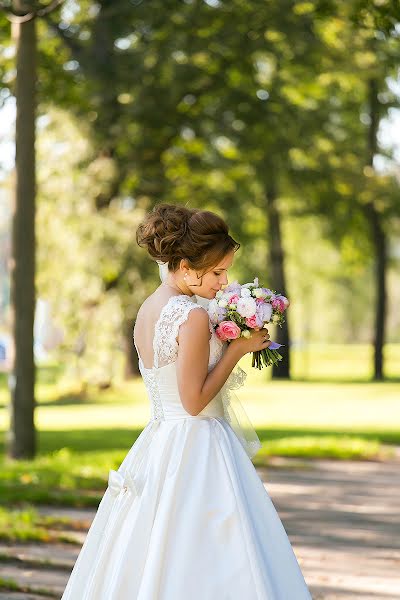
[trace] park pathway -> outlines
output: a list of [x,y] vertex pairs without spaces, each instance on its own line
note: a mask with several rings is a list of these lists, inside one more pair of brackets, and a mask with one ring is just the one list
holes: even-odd
[[[356,461],[273,459],[270,468],[257,470],[276,507],[291,541],[314,600],[400,600],[400,525],[399,520],[400,456],[385,462],[360,462]],[[36,544],[12,545],[0,544],[0,578],[13,580],[30,592],[0,592],[0,600],[44,600],[48,598],[59,599],[94,514],[92,510],[73,510],[42,507],[39,512],[72,517],[76,525],[73,532],[66,532],[76,538],[76,544],[58,544],[44,545]]]
[[[400,462],[399,458],[385,463],[329,460],[305,462],[294,461],[291,468],[279,469],[258,470],[276,507],[291,541],[314,600],[400,600]],[[279,467],[279,459],[275,459],[274,464]]]

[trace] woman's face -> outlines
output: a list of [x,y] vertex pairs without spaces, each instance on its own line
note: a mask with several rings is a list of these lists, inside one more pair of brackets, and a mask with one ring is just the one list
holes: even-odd
[[[187,282],[188,287],[197,295],[209,299],[213,299],[218,291],[224,286],[228,284],[227,272],[233,262],[235,252],[233,250],[228,254],[217,264],[200,278],[196,281],[197,278],[195,273],[189,275]],[[201,286],[195,285],[191,286],[191,283],[197,283],[201,281]]]

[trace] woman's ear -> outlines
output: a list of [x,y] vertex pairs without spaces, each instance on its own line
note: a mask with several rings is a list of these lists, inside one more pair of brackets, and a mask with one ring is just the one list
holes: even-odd
[[188,272],[189,268],[190,268],[186,259],[181,259],[179,267],[183,275]]

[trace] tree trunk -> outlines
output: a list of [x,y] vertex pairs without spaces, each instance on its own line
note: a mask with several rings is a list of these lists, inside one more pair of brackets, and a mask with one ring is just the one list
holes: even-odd
[[[285,295],[287,295],[284,268],[284,252],[282,244],[280,215],[277,204],[277,191],[272,176],[266,185],[266,193],[265,193],[268,224],[269,256],[271,281],[267,284],[272,288]],[[290,378],[290,357],[289,334],[288,318],[286,312],[286,320],[282,327],[277,327],[277,331],[274,340],[284,345],[281,352],[283,359],[278,366],[272,366],[272,378]]]
[[14,363],[10,378],[11,404],[11,420],[7,451],[11,457],[20,459],[34,457],[36,449],[36,438],[34,422],[34,398],[35,368],[33,350],[33,333],[35,301],[35,110],[36,50],[35,19],[16,25],[17,37],[16,122],[16,182],[13,221],[11,275],[11,309],[14,346]]
[[[374,380],[383,380],[383,349],[385,333],[385,324],[387,305],[387,283],[386,279],[387,265],[387,244],[386,235],[382,223],[382,218],[372,202],[365,206],[365,212],[370,228],[375,251],[375,285],[376,293],[375,304],[374,343]],[[369,83],[369,96],[370,124],[368,132],[368,165],[373,168],[373,160],[377,150],[377,135],[379,123],[378,82],[373,78]]]
[[373,342],[374,348],[374,380],[381,380],[384,378],[383,371],[383,349],[385,334],[385,321],[387,306],[387,284],[386,280],[387,260],[387,243],[386,236],[381,223],[381,218],[372,203],[365,206],[365,213],[370,227],[375,253],[375,309],[374,332],[374,338]]

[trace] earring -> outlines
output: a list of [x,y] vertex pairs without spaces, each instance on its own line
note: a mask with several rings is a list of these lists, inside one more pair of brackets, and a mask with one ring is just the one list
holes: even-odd
[[184,277],[185,281],[187,277],[187,274],[185,274]]

